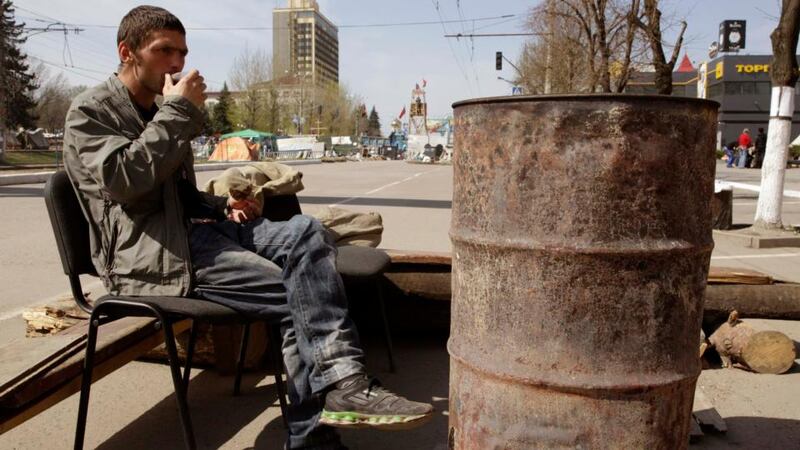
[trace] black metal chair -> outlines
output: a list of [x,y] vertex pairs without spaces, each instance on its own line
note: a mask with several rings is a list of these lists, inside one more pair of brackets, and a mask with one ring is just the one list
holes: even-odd
[[[215,303],[195,298],[150,296],[146,297],[118,296],[107,295],[100,297],[91,305],[84,296],[79,276],[85,274],[98,276],[91,261],[88,226],[72,184],[65,172],[56,172],[47,182],[44,191],[44,196],[64,271],[68,275],[73,295],[79,307],[90,314],[86,353],[82,377],[78,417],[74,445],[75,449],[82,449],[83,445],[98,328],[100,324],[126,316],[156,317],[155,326],[163,331],[186,447],[190,449],[197,448],[187,402],[188,386],[197,328],[195,324],[200,321],[215,324],[244,324],[234,384],[234,396],[240,392],[241,377],[252,320],[244,317],[232,309]],[[282,380],[283,367],[280,346],[281,339],[275,327],[268,327],[270,332],[270,352],[273,359],[274,374],[283,418],[286,425],[286,400],[285,387]],[[192,325],[187,349],[186,364],[182,375],[173,330],[173,323],[190,318]]]
[[[373,283],[377,294],[377,299],[383,324],[383,332],[385,341],[390,372],[395,372],[395,364],[393,356],[393,349],[383,293],[383,275],[391,265],[391,259],[385,252],[377,248],[347,245],[338,248],[337,269],[346,284],[355,283]],[[285,221],[302,212],[299,201],[295,194],[264,197],[264,217],[274,221]]]

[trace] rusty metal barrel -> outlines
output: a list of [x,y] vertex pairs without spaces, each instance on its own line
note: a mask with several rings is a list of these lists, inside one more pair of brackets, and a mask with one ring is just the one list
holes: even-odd
[[449,446],[456,449],[616,448],[623,449],[686,449],[693,395],[700,368],[698,350],[704,291],[712,247],[711,208],[715,168],[714,153],[718,103],[705,100],[662,96],[580,95],[576,96],[512,97],[469,100],[454,104],[455,127],[454,186],[451,231],[453,251],[453,294],[451,332],[448,347],[451,362]]

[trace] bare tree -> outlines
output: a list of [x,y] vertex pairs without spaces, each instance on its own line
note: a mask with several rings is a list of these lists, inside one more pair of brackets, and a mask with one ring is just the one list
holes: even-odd
[[667,61],[663,48],[662,41],[661,18],[662,14],[658,7],[659,0],[644,0],[644,20],[632,11],[639,11],[640,0],[633,0],[629,21],[641,29],[644,33],[650,45],[652,60],[655,72],[654,84],[659,94],[668,95],[672,94],[672,72],[679,56],[682,45],[684,33],[687,25],[685,21],[681,21],[681,27],[670,59]]
[[789,142],[791,138],[791,127],[795,98],[795,85],[798,79],[798,67],[796,56],[800,26],[800,0],[782,0],[781,13],[778,25],[771,34],[773,57],[770,73],[773,84],[766,152],[762,169],[761,186],[754,223],[754,228],[769,229],[782,229],[782,203]]
[[272,56],[263,49],[252,51],[246,47],[241,54],[235,58],[229,76],[233,90],[240,93],[235,102],[234,113],[237,123],[246,128],[259,128],[265,125],[264,115],[267,103],[265,93],[266,85],[272,73]]
[[527,28],[540,34],[536,39],[526,44],[520,62],[521,72],[519,80],[531,93],[552,92],[621,92],[629,79],[632,65],[631,61],[642,52],[636,52],[637,34],[630,21],[630,4],[621,0],[552,0],[531,10]]
[[37,74],[37,83],[39,87],[35,93],[35,99],[36,105],[35,110],[37,117],[37,126],[53,132],[63,129],[68,109],[72,100],[83,88],[74,88],[69,85],[65,76],[60,73],[52,77],[50,73],[44,65],[40,63],[33,72]]

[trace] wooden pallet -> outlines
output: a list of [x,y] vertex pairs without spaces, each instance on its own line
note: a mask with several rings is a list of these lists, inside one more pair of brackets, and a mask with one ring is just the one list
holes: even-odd
[[[82,368],[85,352],[87,323],[72,327],[54,336],[28,339],[4,346],[0,351],[0,360],[5,361],[0,380],[4,389],[0,392],[0,435],[38,414],[80,390]],[[163,342],[163,332],[155,327],[155,318],[128,317],[104,324],[99,328],[93,375],[93,383],[149,351]],[[174,333],[178,334],[188,329],[190,322],[185,320],[173,325]],[[10,358],[20,359],[6,370],[6,362]]]

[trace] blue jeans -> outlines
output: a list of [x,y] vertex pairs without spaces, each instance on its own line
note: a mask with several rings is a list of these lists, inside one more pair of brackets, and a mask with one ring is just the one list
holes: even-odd
[[290,404],[288,413],[289,431],[288,448],[307,448],[322,449],[337,448],[340,439],[334,429],[318,424],[324,400],[323,392],[338,381],[350,375],[365,372],[363,357],[355,327],[349,316],[343,283],[335,266],[336,248],[331,237],[318,221],[308,216],[298,215],[286,222],[271,222],[263,218],[244,224],[238,224],[230,221],[191,225],[190,244],[194,275],[194,288],[196,296],[231,307],[249,316],[280,323],[283,337],[282,351],[287,372]]
[[731,168],[735,163],[735,161],[734,150],[733,150],[726,147],[724,149],[724,153],[726,154],[727,158],[726,167]]

